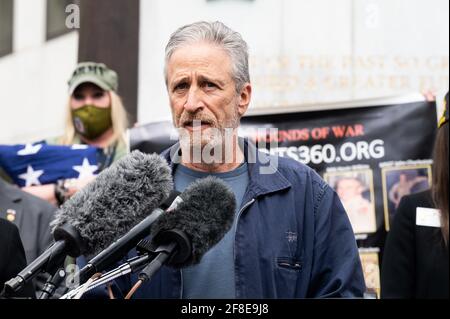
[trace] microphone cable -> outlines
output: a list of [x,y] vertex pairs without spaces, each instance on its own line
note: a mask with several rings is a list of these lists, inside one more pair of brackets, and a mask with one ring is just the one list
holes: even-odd
[[102,273],[96,273],[84,284],[83,285],[79,292],[71,299],[81,299],[82,295],[83,296],[90,284],[102,275]]
[[125,298],[126,300],[131,299],[131,298],[134,294],[137,291],[144,281],[141,279],[139,279],[128,293]]
[[112,290],[112,286],[111,283],[108,283],[107,286],[108,294],[110,299],[116,299],[114,295]]

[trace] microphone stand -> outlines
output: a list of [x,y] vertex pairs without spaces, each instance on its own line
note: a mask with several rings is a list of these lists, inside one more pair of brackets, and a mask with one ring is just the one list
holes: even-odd
[[26,283],[30,281],[40,272],[47,267],[48,264],[52,257],[63,253],[65,248],[65,243],[60,241],[55,243],[51,246],[32,263],[29,265],[16,276],[5,283],[4,289],[6,293],[15,293],[24,287]]
[[141,269],[146,265],[153,256],[149,254],[145,254],[143,255],[134,257],[130,259],[125,263],[114,269],[102,275],[92,282],[87,282],[72,290],[59,299],[71,299],[79,293],[83,289],[85,289],[84,293],[93,289],[97,287],[108,283],[120,277],[137,271]]
[[49,247],[37,258],[18,274],[4,284],[4,290],[6,294],[10,294],[15,293],[24,287],[24,286],[41,272],[45,271],[53,273],[54,269],[58,269],[63,258],[67,255],[74,257],[79,256],[83,247],[83,242],[77,230],[71,224],[64,224],[54,230],[53,235],[55,242]]
[[66,271],[62,268],[60,268],[46,283],[42,290],[42,291],[38,299],[49,299],[55,292],[57,288],[62,282],[66,277]]
[[178,246],[176,242],[175,242],[159,246],[154,253],[157,253],[156,257],[140,272],[139,276],[139,280],[144,282],[150,280],[153,276],[166,262],[172,255]]
[[185,232],[178,229],[172,229],[170,230],[160,231],[154,236],[152,243],[142,239],[140,245],[140,249],[146,250],[157,254],[153,260],[141,271],[138,277],[139,279],[125,297],[125,299],[130,299],[143,283],[151,279],[156,272],[166,263],[173,266],[176,265],[180,266],[185,264],[191,257],[192,251],[191,241]]
[[60,298],[63,299],[81,298],[84,293],[97,287],[108,283],[120,277],[137,271],[145,267],[145,268],[139,275],[139,279],[143,282],[148,280],[167,262],[175,264],[182,264],[191,256],[192,250],[190,240],[184,232],[176,229],[161,232],[157,234],[151,242],[144,239],[139,242],[137,246],[137,250],[144,254],[130,259],[125,263],[93,280],[94,281],[88,281]]

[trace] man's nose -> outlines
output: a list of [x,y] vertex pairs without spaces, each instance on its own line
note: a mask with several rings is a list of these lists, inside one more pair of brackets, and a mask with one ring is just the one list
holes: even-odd
[[196,113],[196,112],[204,107],[200,96],[200,92],[195,87],[191,87],[189,90],[187,97],[186,104],[185,102],[184,108],[185,110],[191,113]]

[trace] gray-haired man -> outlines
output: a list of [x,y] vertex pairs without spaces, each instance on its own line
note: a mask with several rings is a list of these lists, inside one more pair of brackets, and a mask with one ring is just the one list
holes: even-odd
[[[174,125],[180,129],[180,142],[162,154],[172,166],[176,190],[182,191],[195,180],[211,175],[221,178],[235,193],[237,205],[233,227],[219,243],[203,256],[200,264],[180,270],[165,267],[135,294],[134,298],[250,298],[362,297],[365,286],[354,235],[346,214],[336,194],[313,170],[293,160],[268,156],[258,151],[252,144],[236,138],[240,119],[245,113],[251,100],[252,90],[249,74],[247,45],[240,35],[220,22],[198,22],[180,28],[172,35],[166,48],[165,75]],[[122,292],[126,293],[131,288],[129,279],[116,281]]]

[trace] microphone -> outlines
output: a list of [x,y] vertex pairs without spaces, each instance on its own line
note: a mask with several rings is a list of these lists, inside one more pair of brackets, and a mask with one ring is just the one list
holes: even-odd
[[[141,239],[149,235],[151,224],[167,209],[176,205],[177,199],[179,200],[179,192],[173,190],[165,201],[148,216],[136,225],[128,232],[123,236],[118,239],[104,250],[93,258],[79,271],[75,274],[74,278],[79,278],[79,283],[83,283],[95,274],[102,271],[106,268],[115,263],[128,253]],[[47,299],[54,293],[58,280],[63,280],[63,278],[57,274],[49,280],[44,287],[39,299]]]
[[95,255],[124,234],[145,217],[167,198],[173,186],[171,171],[167,163],[163,158],[156,154],[150,155],[134,151],[99,173],[95,180],[71,197],[55,214],[55,218],[51,223],[54,238],[56,242],[34,261],[16,276],[6,283],[4,289],[6,293],[19,291],[25,283],[33,278],[40,272],[50,267],[55,260],[60,260],[62,255],[77,257],[81,255]]
[[141,283],[147,280],[164,264],[177,268],[187,267],[198,263],[206,252],[219,242],[232,226],[236,204],[234,193],[230,189],[223,181],[214,177],[200,179],[190,185],[179,197],[175,208],[170,208],[159,217],[151,226],[151,240],[143,239],[137,245],[138,256],[132,258],[125,263],[103,275],[87,285],[82,285],[66,294],[62,299],[70,299],[77,295],[81,296],[85,292],[112,281],[121,276],[138,271],[148,265],[139,276]]
[[151,231],[154,236],[151,242],[142,241],[139,245],[142,250],[157,254],[150,264],[139,274],[140,281],[148,281],[158,269],[164,264],[178,269],[199,263],[203,255],[220,241],[231,228],[234,219],[236,204],[234,193],[224,182],[217,178],[212,176],[198,180],[189,186],[181,195],[183,201],[173,210],[162,215],[151,227]]
[[111,265],[115,263],[125,256],[131,249],[135,247],[138,242],[150,234],[150,227],[160,215],[174,203],[180,193],[176,191],[172,191],[166,201],[157,208],[148,216],[121,237],[114,242],[104,250],[89,261],[79,272],[80,283],[83,283],[93,275],[104,270]]

